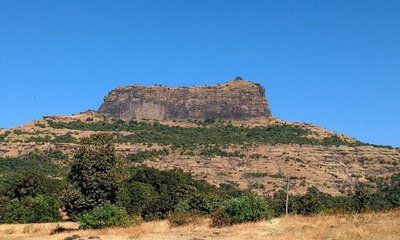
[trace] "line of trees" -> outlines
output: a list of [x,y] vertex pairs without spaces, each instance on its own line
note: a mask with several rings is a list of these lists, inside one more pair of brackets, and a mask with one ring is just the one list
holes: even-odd
[[[106,134],[97,134],[82,140],[81,148],[75,153],[71,169],[66,179],[53,178],[39,171],[7,176],[0,188],[0,223],[54,222],[61,219],[61,210],[67,213],[71,219],[80,223],[81,228],[100,228],[112,226],[125,226],[137,224],[140,220],[169,219],[178,225],[187,223],[200,216],[211,216],[216,227],[245,222],[266,219],[285,214],[286,193],[282,191],[271,197],[258,196],[249,190],[239,190],[236,186],[229,184],[222,184],[218,187],[211,185],[204,181],[195,180],[191,175],[180,170],[159,170],[143,166],[125,168],[116,155],[113,136]],[[335,197],[319,191],[316,187],[309,188],[306,194],[298,196],[290,196],[288,205],[290,214],[301,214],[308,215],[329,212],[346,212],[353,213],[374,210],[386,210],[400,207],[400,174],[394,174],[388,182],[381,181],[375,192],[360,185],[356,191],[345,196]]]
[[[252,143],[271,144],[288,144],[292,143],[297,144],[328,145],[327,146],[333,145],[337,146],[342,145],[352,146],[371,145],[357,141],[355,142],[349,142],[335,135],[320,140],[309,137],[310,130],[297,126],[285,124],[283,125],[259,126],[255,127],[234,126],[230,122],[226,122],[213,118],[209,118],[204,120],[188,120],[199,125],[195,127],[184,127],[163,125],[157,122],[153,123],[149,122],[130,120],[132,121],[124,121],[120,119],[115,119],[92,122],[73,121],[69,122],[60,122],[48,120],[48,125],[53,128],[58,129],[83,130],[92,131],[108,131],[117,132],[124,131],[134,133],[129,135],[118,135],[117,142],[129,142],[149,144],[156,143],[163,145],[170,145],[180,148],[192,148],[199,145],[218,144],[222,145]],[[384,146],[374,145],[372,146],[391,148],[390,146]],[[66,139],[61,137],[59,140]]]

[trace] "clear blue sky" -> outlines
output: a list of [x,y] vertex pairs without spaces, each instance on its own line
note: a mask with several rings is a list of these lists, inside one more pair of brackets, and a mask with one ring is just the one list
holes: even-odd
[[358,1],[303,1],[201,0],[159,1],[143,0],[118,1],[52,0],[42,1],[0,0],[0,127],[13,127],[47,115],[78,113],[87,109],[97,109],[108,92],[118,86],[136,84],[152,85],[157,84],[173,86],[209,85],[228,81],[239,75],[246,79],[258,82],[265,86],[273,115],[285,120],[310,122],[337,132],[344,133],[370,143],[400,146],[400,1],[368,0]]

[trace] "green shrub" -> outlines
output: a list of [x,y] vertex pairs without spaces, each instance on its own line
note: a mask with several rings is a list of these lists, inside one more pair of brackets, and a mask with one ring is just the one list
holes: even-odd
[[[286,210],[286,195],[287,195],[285,190],[281,189],[282,190],[277,191],[273,196],[269,197],[268,202],[269,200],[270,205],[273,210],[273,215],[274,217],[278,217],[285,214]],[[293,195],[289,195],[289,211],[293,210],[292,209],[292,203],[294,199],[294,197]]]
[[7,131],[2,134],[0,134],[0,142],[3,142],[7,140],[5,140],[7,136],[12,132],[9,131]]
[[268,176],[269,176],[269,174],[265,172],[248,172],[250,173],[245,173],[243,176],[246,178],[262,178]]
[[269,174],[265,172],[251,172],[243,174],[243,177],[246,178],[259,178],[268,177],[266,176],[273,178],[286,178],[283,174],[279,173],[275,174]]
[[46,125],[42,123],[35,123],[35,126],[42,128],[46,128]]
[[156,157],[164,156],[169,154],[169,153],[168,149],[165,149],[161,150],[150,150],[140,151],[136,153],[128,155],[127,158],[130,161],[138,163],[141,163],[146,160],[152,159]]
[[234,198],[228,201],[226,205],[225,210],[229,215],[232,223],[238,223],[252,221],[256,221],[270,218],[272,214],[272,210],[266,200],[259,196],[252,195],[250,196],[246,196],[238,198]]
[[169,224],[173,227],[183,226],[185,225],[198,223],[204,217],[200,214],[195,212],[174,212],[168,215],[168,220]]
[[261,183],[251,183],[253,184],[249,184],[249,188],[254,189],[264,189],[265,187],[265,185]]
[[268,203],[266,199],[256,195],[248,195],[228,200],[222,210],[217,214],[213,216],[213,226],[220,226],[226,224],[233,224],[268,219],[272,217],[272,210]]
[[50,135],[45,135],[44,137],[38,136],[32,136],[25,140],[24,142],[51,142],[52,140]]
[[[360,211],[371,210],[387,210],[396,208],[400,208],[400,174],[393,174],[390,178],[378,183],[378,190],[370,195],[366,195],[365,192],[367,192],[365,188],[360,188],[356,189],[354,196],[354,201],[353,201]],[[364,206],[360,204],[360,202],[364,203]]]
[[330,194],[324,193],[320,191],[315,187],[310,187],[312,188],[308,188],[307,193],[304,195],[296,197],[293,204],[292,209],[295,213],[300,214],[306,215],[317,214],[323,212],[331,211],[335,207],[334,204],[335,200]]
[[16,135],[21,135],[27,133],[19,129],[16,129],[12,132]]
[[111,204],[104,205],[106,206],[97,207],[90,211],[82,214],[78,219],[79,224],[80,228],[84,229],[88,229],[92,228],[94,229],[110,227],[126,227],[135,224],[135,220],[129,217],[124,208]]
[[233,152],[230,152],[224,151],[220,149],[219,145],[209,146],[208,144],[207,146],[203,148],[200,152],[200,155],[205,156],[213,157],[213,156],[232,157],[238,157],[242,158],[246,155],[243,154],[239,151],[238,150],[232,153]]
[[52,195],[49,196],[39,195],[35,197],[26,197],[19,199],[16,198],[4,204],[4,203],[0,205],[1,209],[0,210],[0,223],[32,223],[53,222],[58,221],[61,219],[59,211],[60,205],[56,197]]
[[344,145],[351,145],[350,143],[342,139],[338,136],[337,135],[333,135],[329,137],[325,137],[322,141],[322,144],[325,145],[333,145],[337,146]]
[[67,160],[69,155],[68,155],[57,149],[51,148],[47,150],[46,149],[45,154],[50,158],[52,158],[58,160]]
[[76,142],[75,138],[73,137],[71,132],[69,132],[63,135],[59,135],[55,136],[53,141],[51,142],[60,143],[72,143]]
[[130,214],[139,214],[146,220],[158,219],[167,217],[171,212],[184,211],[195,211],[206,214],[210,214],[215,209],[218,204],[222,203],[223,196],[216,187],[209,184],[204,181],[195,180],[191,175],[180,170],[171,170],[163,171],[143,166],[132,168],[131,176],[125,184],[121,205],[126,207]]
[[217,146],[208,146],[203,149],[200,151],[200,155],[205,156],[228,156],[228,153],[220,149],[219,146],[215,145]]
[[224,198],[227,199],[244,196],[247,195],[251,195],[251,193],[250,189],[246,189],[242,190],[239,188],[239,184],[229,181],[228,182],[219,184],[219,189]]

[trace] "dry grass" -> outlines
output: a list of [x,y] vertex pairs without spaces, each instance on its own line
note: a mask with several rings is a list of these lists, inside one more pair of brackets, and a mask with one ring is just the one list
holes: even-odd
[[[102,239],[139,239],[143,240],[174,239],[180,240],[189,239],[213,239],[217,240],[226,239],[235,240],[258,239],[274,239],[281,240],[304,239],[321,239],[325,240],[342,239],[346,240],[361,239],[391,240],[400,239],[400,211],[393,211],[382,213],[372,213],[349,215],[322,215],[313,217],[295,216],[284,217],[265,222],[249,223],[232,226],[218,229],[209,227],[210,220],[206,219],[191,225],[181,227],[171,228],[167,221],[158,221],[143,223],[142,225],[128,228],[112,228],[97,230],[78,230],[76,223],[23,224],[0,225],[0,239],[8,239],[12,240],[27,239],[62,239],[75,234],[80,236],[86,239],[90,236],[98,236]],[[66,232],[50,235],[57,225],[77,230],[70,232]]]

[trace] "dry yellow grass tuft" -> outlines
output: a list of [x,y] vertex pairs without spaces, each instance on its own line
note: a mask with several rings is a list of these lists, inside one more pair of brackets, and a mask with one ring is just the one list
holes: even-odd
[[[400,239],[400,210],[387,212],[378,213],[326,215],[322,215],[310,217],[300,216],[293,216],[277,218],[269,221],[242,224],[218,229],[209,227],[210,219],[205,219],[195,224],[179,227],[171,228],[167,221],[157,221],[144,223],[139,226],[124,228],[111,228],[96,230],[78,230],[78,224],[72,223],[20,224],[0,225],[0,239],[14,240],[25,239],[35,239],[39,240],[50,239],[64,239],[69,236],[78,235],[87,240],[91,236],[97,236],[103,239],[117,240],[124,239],[156,240],[161,239],[165,240],[174,239],[178,240],[191,239],[213,239],[218,240],[227,239],[231,240],[262,239],[292,240],[293,239],[323,239],[327,240],[340,239],[346,240],[361,239],[391,240]],[[50,235],[57,226],[77,230]]]

